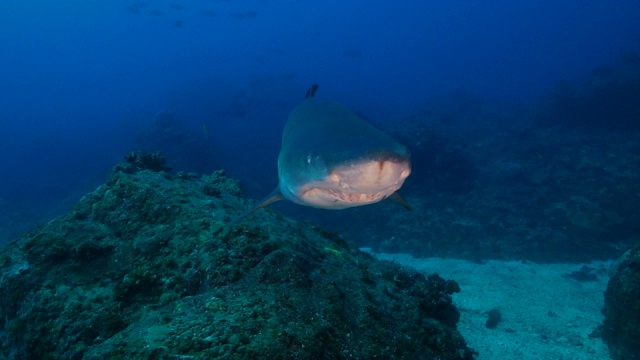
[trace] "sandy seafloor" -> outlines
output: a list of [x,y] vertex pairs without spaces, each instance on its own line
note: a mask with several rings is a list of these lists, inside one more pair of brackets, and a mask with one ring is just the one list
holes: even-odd
[[[454,302],[462,314],[458,328],[471,347],[479,352],[478,360],[523,359],[575,360],[606,360],[610,358],[607,347],[600,338],[588,337],[603,320],[602,309],[604,302],[604,293],[609,279],[607,273],[612,262],[598,261],[586,264],[540,264],[529,262],[490,260],[483,264],[462,260],[435,258],[418,259],[406,254],[373,254],[379,258],[414,268],[426,274],[437,273],[444,278],[457,281],[462,291],[454,296]],[[581,282],[562,275],[579,269],[584,265],[596,268],[597,281]],[[494,330],[486,328],[487,312],[494,308],[501,310],[502,320]]]

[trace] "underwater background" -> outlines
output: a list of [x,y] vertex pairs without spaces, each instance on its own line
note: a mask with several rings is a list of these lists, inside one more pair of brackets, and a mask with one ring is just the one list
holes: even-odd
[[[132,150],[162,151],[173,169],[206,173],[221,168],[242,181],[247,197],[262,198],[277,185],[276,162],[283,127],[289,113],[312,83],[320,84],[319,96],[338,100],[402,141],[413,151],[414,173],[403,192],[411,202],[425,202],[424,209],[444,216],[452,200],[437,197],[457,196],[475,201],[466,218],[473,223],[474,211],[507,221],[501,211],[533,201],[542,202],[546,208],[568,206],[572,213],[585,206],[599,207],[598,200],[584,195],[613,180],[605,174],[576,173],[577,157],[588,163],[607,161],[606,146],[621,145],[613,131],[637,130],[637,55],[640,45],[640,29],[636,24],[640,9],[636,1],[570,3],[545,1],[499,2],[363,2],[193,1],[66,1],[62,3],[8,0],[0,4],[0,66],[2,114],[0,118],[0,242],[5,243],[20,233],[69,210],[79,197],[103,181],[110,168]],[[304,213],[344,232],[347,225],[334,224],[341,219],[367,216],[365,208],[332,213],[311,210]],[[513,220],[548,223],[550,214],[536,213],[528,206]],[[617,216],[631,216],[632,210],[622,201],[610,205]],[[557,191],[534,195],[523,189],[525,180],[533,190],[558,185]],[[592,188],[563,188],[561,182],[594,183]],[[608,86],[614,87],[606,99],[589,100]],[[395,213],[402,210],[386,204],[380,207]],[[621,167],[630,168],[632,163],[618,157]]]
[[[107,204],[88,210],[90,199],[109,199],[107,188],[119,181],[148,184],[155,189],[154,206],[177,206],[176,192],[194,200],[203,195],[193,189],[204,186],[206,195],[221,199],[217,209],[226,209],[222,218],[226,222],[256,202],[219,197],[227,193],[259,201],[278,185],[277,160],[285,121],[311,84],[319,84],[316,96],[337,100],[410,149],[413,172],[399,192],[414,209],[410,212],[390,201],[339,211],[319,210],[281,201],[262,211],[247,223],[271,221],[263,230],[244,230],[244,238],[293,237],[281,224],[283,216],[309,224],[327,251],[344,256],[324,241],[345,242],[373,253],[411,255],[391,259],[418,268],[413,258],[449,258],[483,265],[495,260],[528,264],[582,264],[556,270],[576,281],[597,281],[600,301],[606,285],[605,268],[640,242],[640,3],[636,1],[398,1],[145,1],[104,0],[51,2],[31,0],[0,1],[0,247],[24,236],[35,242],[41,229],[63,229],[54,219],[69,213],[75,221],[100,218],[95,212],[118,212]],[[165,182],[162,176],[131,174],[120,163],[134,164],[137,150],[157,155],[166,178],[195,181],[184,189]],[[0,291],[17,291],[9,280],[36,270],[35,261],[16,261],[12,254],[0,281]],[[44,255],[47,242],[33,247],[38,259],[67,259],[82,253],[92,260],[112,251],[83,248],[74,255]],[[116,235],[137,234],[132,246],[146,260],[163,246],[141,244],[139,229],[118,229]],[[22,337],[25,325],[10,318],[19,312],[11,306],[1,308],[5,323],[0,330]],[[122,285],[119,302],[137,303],[149,298],[164,304],[159,293],[138,295]],[[114,327],[84,340],[116,334],[130,324],[119,318]],[[430,285],[451,296],[454,286],[430,279]],[[175,292],[180,299],[201,293],[194,285]],[[491,307],[464,304],[483,318]],[[202,241],[191,238],[179,247],[186,253]],[[84,348],[74,353],[66,347],[56,358],[90,353]],[[586,340],[595,326],[580,325],[583,335]],[[203,231],[216,235],[216,218]],[[507,266],[505,271],[543,272]],[[0,352],[20,357],[21,349]],[[34,353],[40,356],[55,354],[49,349]],[[454,328],[458,318],[443,321]],[[598,358],[596,349],[583,359]],[[128,217],[146,224],[149,218]],[[578,346],[568,338],[562,346]],[[548,310],[552,320],[561,311]],[[18,348],[5,342],[0,349]],[[83,238],[82,227],[72,237]],[[638,359],[632,352],[622,359]]]

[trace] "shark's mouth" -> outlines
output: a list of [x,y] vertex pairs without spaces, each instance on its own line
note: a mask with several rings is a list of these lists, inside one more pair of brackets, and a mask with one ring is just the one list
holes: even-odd
[[369,193],[351,193],[335,190],[337,189],[317,188],[313,188],[306,191],[302,196],[304,199],[311,199],[313,198],[318,199],[323,198],[329,202],[333,201],[335,203],[341,202],[354,205],[355,206],[364,205],[380,201],[384,199],[401,187],[398,186],[393,189],[388,189],[387,191],[368,194]]
[[338,209],[366,205],[380,201],[390,196],[403,185],[404,180],[408,177],[411,171],[408,160],[403,161],[385,160],[369,160],[335,168],[324,179],[308,184],[300,189],[297,197],[307,205],[317,207]]

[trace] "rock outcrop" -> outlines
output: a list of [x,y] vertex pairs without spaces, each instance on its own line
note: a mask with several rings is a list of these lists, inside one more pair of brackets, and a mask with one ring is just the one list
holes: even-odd
[[354,248],[337,235],[286,219],[268,208],[229,229],[225,228],[230,219],[251,205],[239,196],[239,184],[219,171],[200,179],[123,165],[113,171],[106,183],[82,198],[71,212],[19,238],[0,250],[0,316],[0,357],[8,359],[168,359],[172,358],[367,359],[471,359],[475,356],[456,329],[459,313],[452,303],[451,294],[460,290],[457,284],[434,275],[428,276],[374,258]]

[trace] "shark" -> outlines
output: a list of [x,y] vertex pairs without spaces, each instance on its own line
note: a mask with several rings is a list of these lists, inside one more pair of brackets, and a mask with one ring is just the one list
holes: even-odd
[[292,110],[285,125],[282,137],[282,144],[277,163],[279,183],[273,192],[253,208],[246,211],[231,223],[234,224],[258,210],[280,200],[288,200],[296,204],[325,209],[342,209],[372,204],[390,198],[411,211],[410,206],[397,192],[411,173],[410,153],[406,147],[365,121],[350,109],[332,100],[314,97],[318,85],[314,85],[306,92],[306,98]]

